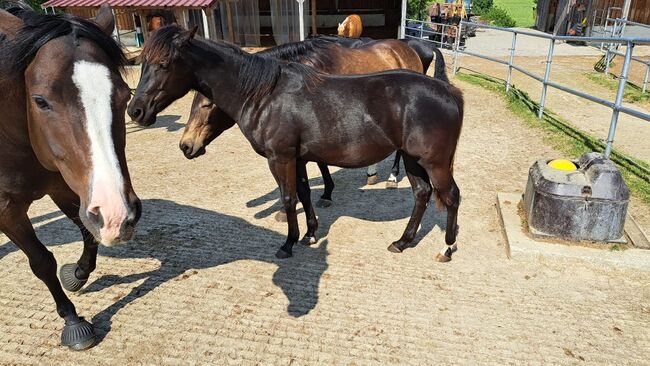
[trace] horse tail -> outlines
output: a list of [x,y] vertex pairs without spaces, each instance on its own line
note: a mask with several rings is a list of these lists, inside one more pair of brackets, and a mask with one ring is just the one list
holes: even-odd
[[[458,108],[458,119],[456,122],[458,127],[456,136],[450,136],[455,140],[449,157],[449,173],[452,180],[453,178],[455,158],[455,155],[462,128],[463,121],[464,115],[464,100],[462,91],[458,88],[450,84],[449,85],[450,90],[453,99],[456,103]],[[446,204],[440,195],[438,190],[434,188],[433,190],[434,198],[436,203],[436,207],[440,209]]]
[[[435,61],[434,78],[441,80],[447,83],[450,83],[446,70],[446,66],[443,55],[438,47],[433,46],[432,51],[436,54]],[[461,105],[462,103],[462,94],[461,96]]]

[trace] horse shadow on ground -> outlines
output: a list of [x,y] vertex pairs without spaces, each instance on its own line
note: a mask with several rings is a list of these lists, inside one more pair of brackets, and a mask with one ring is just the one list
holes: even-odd
[[[372,186],[366,186],[366,168],[360,169],[341,169],[331,174],[335,187],[332,196],[334,204],[326,208],[315,207],[316,203],[323,192],[323,177],[310,178],[311,196],[319,223],[317,238],[322,238],[327,236],[331,227],[339,217],[344,216],[375,222],[393,221],[411,217],[414,201],[412,190],[410,186],[405,186],[408,179],[400,180],[400,187],[396,189],[385,189],[385,181],[381,181],[377,184]],[[414,247],[418,245],[422,238],[437,226],[444,232],[446,224],[446,209],[437,209],[433,197],[425,213],[419,230],[414,240],[408,247]],[[274,202],[274,204],[257,212],[254,217],[258,219],[267,217],[280,210],[280,190],[276,189],[247,202],[247,207],[256,207]],[[380,179],[387,179],[393,160],[394,155],[378,164],[378,172]],[[394,240],[399,239],[406,225],[398,230],[394,233]],[[386,247],[391,243],[387,242]]]
[[147,127],[142,127],[138,125],[134,122],[127,122],[128,129],[127,134],[138,132],[147,129],[147,130],[164,128],[169,132],[174,132],[179,130],[185,128],[185,124],[178,122],[181,116],[177,115],[163,115],[157,117],[156,122],[154,125]]
[[[110,332],[114,315],[121,309],[165,283],[182,275],[189,270],[211,268],[241,260],[253,260],[278,265],[271,281],[281,289],[289,301],[287,313],[294,317],[304,316],[314,309],[318,301],[320,280],[327,267],[327,240],[311,247],[295,246],[295,257],[281,260],[275,258],[276,244],[284,241],[284,236],[273,231],[253,225],[243,219],[166,200],[151,199],[143,201],[143,214],[136,237],[128,243],[112,247],[100,246],[99,255],[119,259],[152,258],[161,262],[158,269],[124,276],[106,275],[99,278],[91,275],[90,281],[81,292],[86,295],[120,284],[126,284],[144,280],[126,295],[94,316],[92,321],[96,328],[99,343]],[[73,223],[58,211],[34,218],[33,223],[54,219],[36,228],[37,234],[47,246],[63,245],[81,240],[80,233]],[[0,260],[8,254],[18,250],[12,242],[0,245]]]

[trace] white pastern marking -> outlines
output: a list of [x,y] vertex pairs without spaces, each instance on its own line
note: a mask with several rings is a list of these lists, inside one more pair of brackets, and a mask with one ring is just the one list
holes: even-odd
[[[457,243],[453,243],[455,244],[445,246],[440,252],[441,255],[449,257],[455,252],[457,251]],[[448,251],[451,251],[448,256],[447,253]]]
[[110,73],[107,67],[101,64],[87,61],[79,61],[74,64],[72,79],[79,91],[79,96],[85,112],[86,128],[90,143],[92,165],[92,184],[109,184],[111,190],[116,190],[112,194],[119,193],[123,201],[118,204],[126,204],[123,189],[124,180],[116,154],[112,136],[112,125],[113,119],[111,105],[113,87],[110,77]]

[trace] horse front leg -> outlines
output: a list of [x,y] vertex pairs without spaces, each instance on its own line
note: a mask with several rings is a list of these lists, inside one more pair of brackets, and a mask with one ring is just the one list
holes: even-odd
[[98,247],[98,243],[90,232],[86,228],[81,221],[79,215],[80,199],[67,185],[63,184],[57,190],[49,194],[52,199],[59,209],[78,226],[82,235],[84,245],[82,254],[79,260],[75,263],[69,263],[62,266],[59,271],[59,277],[64,288],[69,291],[75,292],[81,289],[87,282],[91,273],[95,271]]
[[276,252],[276,257],[281,259],[291,257],[294,244],[298,241],[299,235],[299,229],[297,221],[296,206],[297,201],[296,176],[296,161],[293,159],[281,159],[274,158],[268,160],[269,167],[280,189],[282,203],[287,216],[288,230],[287,238],[284,245]]
[[0,230],[4,233],[26,254],[32,271],[48,288],[56,304],[57,314],[66,321],[61,337],[61,344],[75,350],[84,350],[95,344],[95,334],[93,325],[78,315],[73,304],[65,294],[56,275],[57,264],[53,255],[38,239],[26,213],[30,204],[9,201],[5,209],[0,215]]

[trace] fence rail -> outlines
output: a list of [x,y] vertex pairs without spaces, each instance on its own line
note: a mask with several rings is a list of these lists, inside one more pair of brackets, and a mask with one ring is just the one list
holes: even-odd
[[[508,66],[505,92],[510,92],[513,70],[520,72],[542,83],[542,88],[538,114],[538,119],[543,116],[545,105],[548,86],[610,108],[612,113],[605,151],[605,156],[610,157],[613,144],[619,116],[621,112],[650,122],[650,114],[621,105],[629,71],[629,66],[633,58],[634,46],[638,44],[650,44],[650,38],[610,37],[587,37],[565,36],[555,36],[543,33],[536,33],[519,29],[503,28],[461,21],[459,25],[459,34],[463,27],[469,26],[474,27],[512,33],[512,44],[508,61],[485,55],[465,49],[455,48],[454,53],[453,75],[458,70],[459,66],[458,54],[465,54]],[[626,45],[626,50],[624,54],[612,49],[612,52],[624,56],[624,62],[618,85],[616,96],[614,101],[607,100],[554,82],[550,80],[554,51],[555,41],[593,42],[597,43],[602,42],[612,45]],[[521,67],[514,64],[514,58],[516,54],[517,35],[540,38],[549,40],[545,72],[543,77],[535,74]],[[646,80],[643,84],[647,83],[648,72],[646,72]],[[607,65],[609,60],[605,59]]]
[[[632,25],[650,29],[650,25],[635,22],[620,18],[613,19],[608,17],[605,21],[613,23],[610,35],[614,38],[617,34],[622,37],[624,34],[626,25]],[[618,50],[619,46],[609,43],[606,50],[605,61],[605,74],[609,75],[609,66],[611,61],[615,55],[625,57],[625,55]],[[631,60],[645,65],[646,70],[644,76],[641,88],[643,93],[646,93],[650,75],[650,60],[646,60],[632,56]],[[604,41],[599,48],[602,50],[604,46]]]

